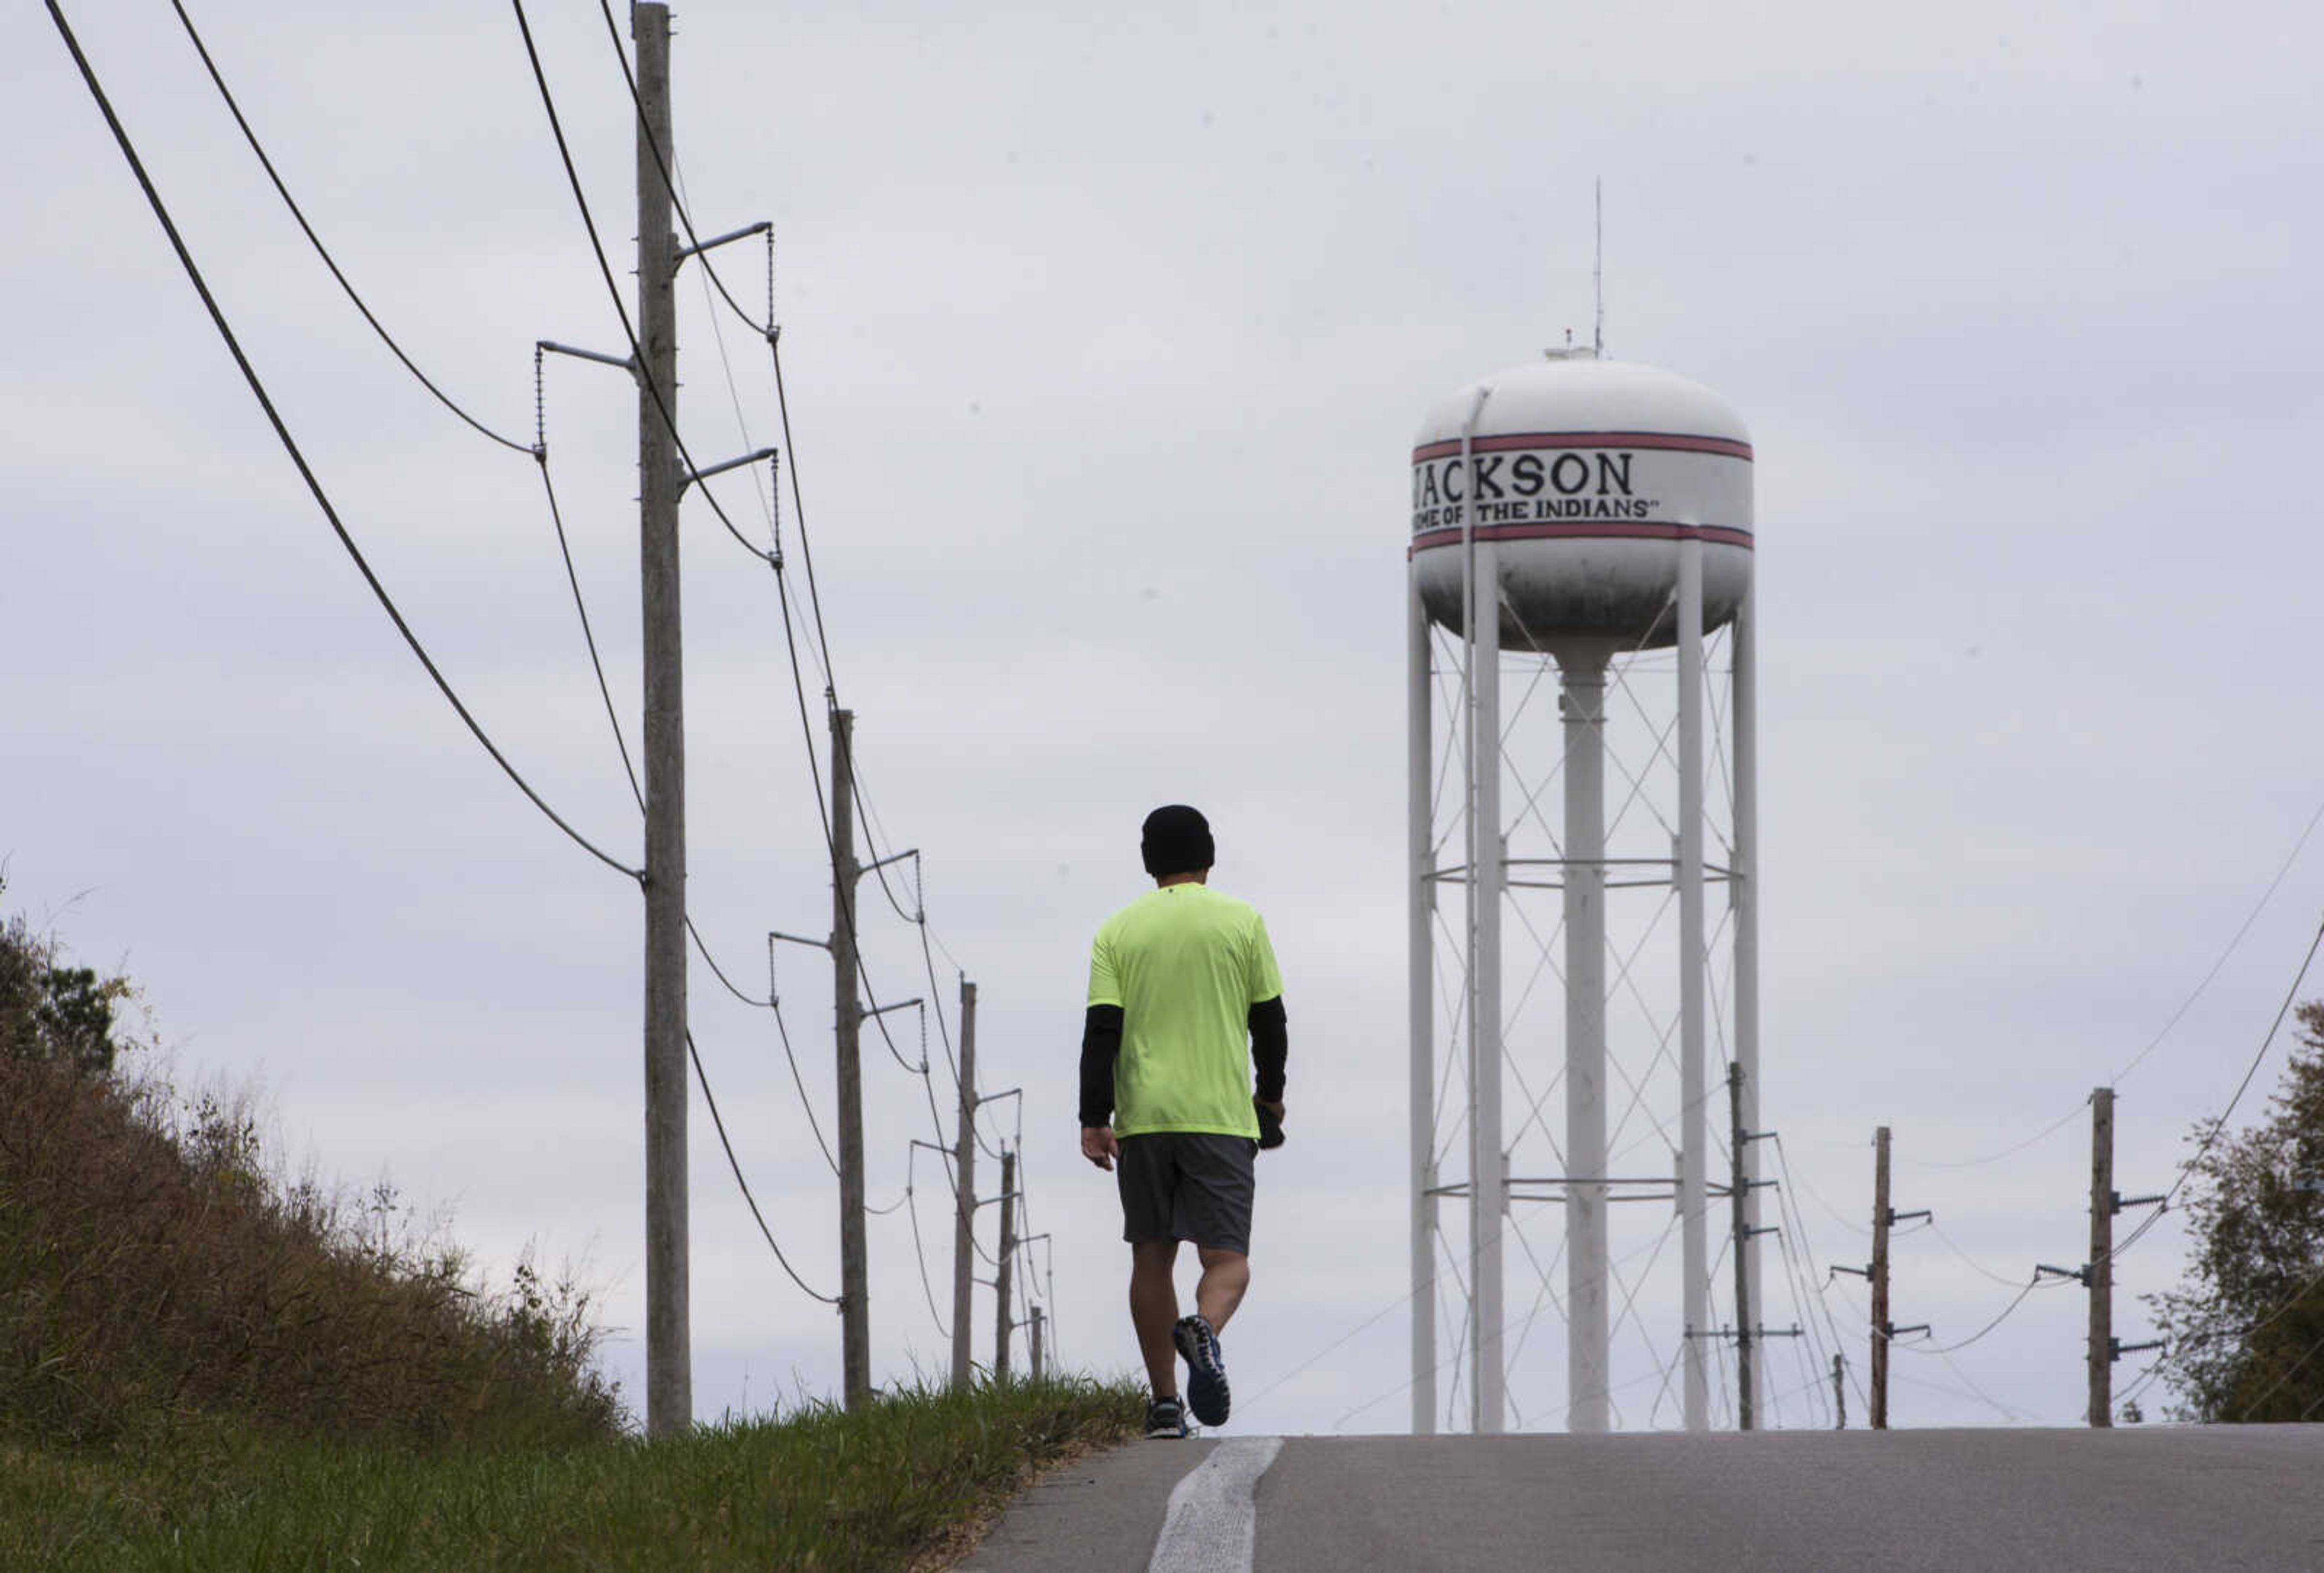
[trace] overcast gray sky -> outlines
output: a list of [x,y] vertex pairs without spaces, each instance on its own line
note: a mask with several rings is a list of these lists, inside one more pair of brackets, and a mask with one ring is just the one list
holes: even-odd
[[[2089,1094],[2147,1047],[2237,933],[2324,797],[2310,604],[2323,555],[2303,475],[2323,433],[2313,10],[2284,5],[1622,6],[764,7],[707,0],[678,11],[676,141],[703,232],[771,218],[795,442],[841,698],[853,708],[881,847],[925,847],[930,924],[982,988],[984,1084],[1021,1087],[1033,1226],[1053,1236],[1055,1346],[1073,1365],[1131,1365],[1111,1186],[1077,1158],[1071,1099],[1087,933],[1138,886],[1137,820],[1155,801],[1196,801],[1218,828],[1218,881],[1268,913],[1292,1011],[1294,1144],[1266,1160],[1253,1296],[1229,1344],[1246,1430],[1387,1430],[1405,1424],[1401,596],[1410,433],[1445,392],[1591,327],[1591,182],[1605,181],[1608,349],[1702,380],[1741,411],[1757,448],[1766,877],[1764,1121],[1783,1133],[1813,1268],[1863,1261],[1875,1125],[1895,1128],[1898,1208],[1934,1208],[1943,1235],[1898,1240],[1895,1316],[1958,1341],[1988,1322],[2036,1261],[2082,1260]],[[529,1240],[607,1285],[613,1370],[642,1403],[639,900],[537,815],[463,732],[367,595],[235,375],[61,49],[43,24],[0,65],[7,303],[0,835],[12,904],[145,983],[184,1079],[262,1087],[291,1154],[456,1210],[455,1231],[501,1274]],[[370,338],[274,199],[165,5],[75,7],[84,42],[272,394],[386,585],[485,726],[562,814],[630,859],[640,828],[590,674],[534,466],[459,425]],[[536,338],[623,350],[508,10],[422,2],[391,9],[189,5],[293,192],[418,363],[490,425],[530,442]],[[827,927],[827,879],[770,577],[692,500],[685,523],[694,915],[730,973],[763,985],[765,931]],[[2257,1046],[2324,907],[2324,850],[2310,841],[2204,994],[2119,1087],[2119,1187],[2163,1189],[2191,1121],[2221,1106]],[[791,1289],[754,1233],[697,1104],[694,1161],[696,1397],[706,1415],[837,1386],[837,1319]],[[567,360],[547,368],[547,439],[581,578],[626,721],[637,701],[633,399],[618,373]],[[836,1285],[835,1200],[771,1028],[696,967],[694,1026],[752,1184],[809,1282]],[[1896,1423],[2074,1422],[2081,1414],[2082,1297],[2047,1291],[1951,1360],[1897,1356]],[[531,22],[624,290],[632,224],[630,106],[595,6],[536,0]],[[682,422],[705,463],[779,438],[763,349],[682,280]],[[872,1221],[880,1378],[944,1364],[903,1212]],[[927,1116],[918,1082],[878,1051],[869,1061],[873,1202],[897,1199]],[[828,1109],[828,972],[793,948],[779,979],[812,1096]],[[883,999],[927,992],[915,934],[868,896],[867,952]],[[2121,1261],[2117,1333],[2145,1336],[2135,1297],[2177,1277],[2182,1240],[2170,1220]],[[915,1193],[940,1303],[949,1267],[942,1178],[922,1154]],[[1556,1423],[1554,1357],[1512,1386],[1526,1424]],[[718,259],[743,302],[764,302],[763,252]],[[1842,1278],[1829,1304],[1860,1363],[1865,1300]],[[1626,1425],[1674,1424],[1649,1383],[1621,1401]],[[742,475],[716,489],[744,530],[767,527]],[[1656,1232],[1617,1217],[1617,1255]],[[1771,1283],[1769,1320],[1809,1315]],[[1802,1394],[1776,1420],[1827,1423]]]

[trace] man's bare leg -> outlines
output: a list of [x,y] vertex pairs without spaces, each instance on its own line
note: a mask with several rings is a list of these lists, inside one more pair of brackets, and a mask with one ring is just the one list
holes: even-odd
[[1203,1272],[1196,1290],[1196,1308],[1215,1334],[1222,1331],[1239,1307],[1249,1286],[1250,1273],[1247,1254],[1198,1246]]
[[[1130,1288],[1130,1309],[1155,1398],[1177,1396],[1176,1353],[1172,1332],[1179,1313],[1173,1272],[1179,1242],[1173,1240],[1132,1243],[1133,1260]],[[1208,1255],[1205,1252],[1205,1283],[1209,1282]]]

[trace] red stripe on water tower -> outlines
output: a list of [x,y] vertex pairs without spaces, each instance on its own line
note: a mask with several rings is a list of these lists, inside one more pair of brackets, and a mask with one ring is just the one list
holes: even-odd
[[[1711,436],[1655,432],[1606,431],[1599,432],[1515,433],[1477,437],[1471,441],[1471,451],[1477,454],[1539,449],[1613,449],[1703,453],[1752,461],[1753,450],[1748,442]],[[1463,446],[1456,437],[1425,445],[1413,450],[1413,462],[1416,465],[1459,455]]]
[[[1492,541],[1542,539],[1619,539],[1699,540],[1751,550],[1754,538],[1749,531],[1723,526],[1698,526],[1671,523],[1592,521],[1568,523],[1544,522],[1480,526],[1473,531],[1473,540]],[[1426,531],[1413,537],[1406,556],[1426,550],[1462,544],[1465,531],[1456,526]]]

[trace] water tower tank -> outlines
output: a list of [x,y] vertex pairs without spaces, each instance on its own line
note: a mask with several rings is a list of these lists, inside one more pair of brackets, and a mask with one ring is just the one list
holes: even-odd
[[1752,451],[1746,426],[1724,400],[1694,382],[1652,367],[1600,359],[1582,351],[1557,354],[1496,374],[1437,403],[1421,427],[1412,456],[1412,559],[1427,615],[1456,634],[1462,631],[1464,532],[1496,543],[1503,592],[1502,648],[1551,652],[1561,646],[1593,643],[1612,652],[1671,645],[1678,636],[1674,600],[1681,539],[1703,541],[1703,614],[1706,631],[1730,620],[1749,584],[1753,521]]

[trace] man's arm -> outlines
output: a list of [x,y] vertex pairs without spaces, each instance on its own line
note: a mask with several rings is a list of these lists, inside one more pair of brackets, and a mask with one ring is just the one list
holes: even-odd
[[1257,1096],[1260,1101],[1279,1107],[1284,1099],[1287,1059],[1287,1020],[1280,995],[1251,1004],[1247,1015],[1257,1076]]
[[1102,1168],[1111,1168],[1114,1144],[1110,1126],[1114,1099],[1114,1072],[1123,1026],[1123,1011],[1120,1005],[1093,1004],[1087,1007],[1080,1064],[1079,1113],[1084,1155]]

